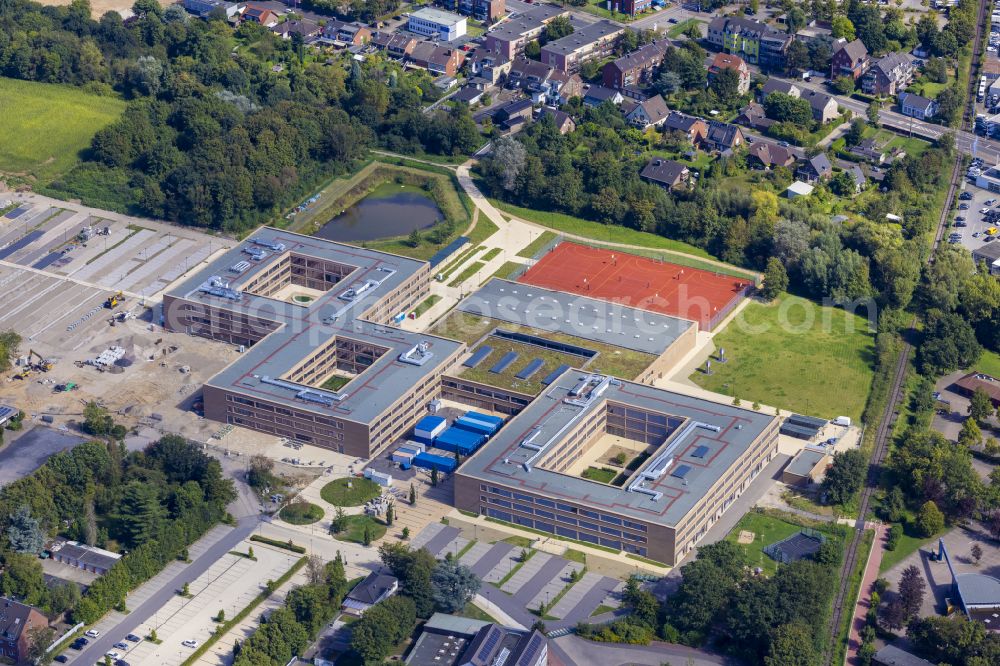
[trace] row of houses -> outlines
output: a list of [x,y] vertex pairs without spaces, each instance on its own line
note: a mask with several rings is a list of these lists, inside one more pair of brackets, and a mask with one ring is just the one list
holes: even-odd
[[792,97],[806,100],[809,104],[812,112],[813,119],[821,123],[830,122],[839,116],[839,107],[835,98],[830,95],[810,89],[803,88],[791,82],[775,78],[769,78],[761,88],[759,96],[761,103],[772,93],[781,93]]

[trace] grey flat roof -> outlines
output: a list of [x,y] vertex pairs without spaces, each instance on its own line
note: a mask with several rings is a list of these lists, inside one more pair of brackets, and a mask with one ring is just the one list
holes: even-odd
[[[564,373],[462,466],[457,474],[534,493],[556,501],[562,500],[651,523],[673,526],[682,519],[773,422],[775,417],[742,408],[717,403],[623,380],[612,380],[603,393],[584,407],[566,402],[571,390],[589,373],[573,369]],[[532,443],[544,443],[550,437],[560,438],[562,431],[594,409],[604,409],[609,402],[686,420],[664,440],[678,443],[672,455],[673,462],[661,476],[644,484],[646,491],[663,493],[658,500],[647,494],[626,490],[642,471],[658,459],[659,451],[621,488],[533,466],[527,471],[524,465],[535,451],[520,444],[536,430]],[[671,474],[682,466],[690,467],[683,479]],[[691,455],[700,446],[709,447],[702,458]],[[719,428],[718,432],[695,426],[696,422]],[[550,451],[554,443],[544,449]]]
[[546,21],[555,16],[567,13],[566,9],[546,4],[536,6],[514,18],[504,21],[494,28],[488,31],[487,36],[512,41],[520,38],[523,34],[537,29]]
[[607,20],[601,20],[581,27],[577,27],[573,33],[545,45],[542,50],[566,55],[574,52],[583,46],[597,41],[615,33],[623,31],[622,27]]
[[909,652],[903,650],[893,645],[886,645],[876,653],[873,663],[880,664],[884,666],[935,666],[932,662],[921,658]]
[[955,582],[958,588],[963,603],[966,607],[973,606],[984,606],[1000,608],[1000,580],[992,576],[976,573],[963,573],[955,575]]
[[461,21],[465,20],[464,16],[431,7],[424,7],[412,12],[409,16],[414,17],[442,25],[449,26],[455,25]]
[[[279,322],[279,327],[208,381],[207,385],[354,422],[368,423],[396,401],[458,349],[462,343],[430,335],[407,332],[395,327],[371,323],[357,318],[387,294],[411,277],[426,262],[269,228],[262,228],[169,292],[171,296],[228,310],[251,313],[256,317]],[[229,287],[238,290],[286,253],[308,256],[357,267],[334,287],[306,306],[244,292],[239,302],[200,292],[198,288],[215,275],[231,282]],[[356,339],[385,347],[390,350],[338,391],[348,397],[330,406],[295,399],[296,393],[307,385],[292,385],[288,388],[262,382],[261,377],[279,378],[334,337]],[[284,244],[286,249],[261,261],[251,261],[243,251],[254,240]],[[423,341],[427,342],[432,356],[423,366],[398,362],[398,356]],[[370,279],[382,282],[349,305],[338,297],[349,287],[361,285]],[[241,262],[251,265],[238,274],[229,269]],[[338,310],[341,315],[331,323],[324,323],[324,318]]]
[[784,470],[788,472],[800,476],[805,476],[809,475],[816,465],[820,463],[827,455],[824,451],[821,451],[811,448],[806,447],[799,451]]
[[659,355],[672,345],[680,335],[693,326],[693,322],[607,301],[599,300],[500,279],[494,278],[456,306],[458,310],[534,328],[548,332],[558,332],[593,341],[651,354]]

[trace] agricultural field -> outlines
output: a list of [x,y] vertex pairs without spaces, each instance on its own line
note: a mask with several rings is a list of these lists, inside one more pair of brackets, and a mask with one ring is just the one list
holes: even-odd
[[699,367],[690,378],[693,382],[709,390],[805,414],[828,418],[844,415],[858,421],[864,408],[873,378],[874,336],[866,319],[838,308],[826,307],[796,296],[786,295],[770,303],[751,302],[714,340],[716,347],[725,349],[728,363],[713,362],[711,376]]
[[125,108],[125,102],[119,98],[94,95],[72,86],[40,83],[4,78],[0,78],[0,154],[0,172],[22,176],[34,177],[38,181],[46,184],[72,168],[79,160],[79,153],[88,147],[94,134],[117,119]]

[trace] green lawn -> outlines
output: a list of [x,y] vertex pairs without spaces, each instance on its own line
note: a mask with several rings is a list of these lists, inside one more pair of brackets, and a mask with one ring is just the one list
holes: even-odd
[[527,258],[533,258],[536,253],[554,240],[558,235],[550,231],[546,231],[519,252],[518,251],[517,256]]
[[324,515],[324,511],[320,506],[307,502],[295,502],[284,507],[279,514],[282,520],[295,525],[304,525],[314,523],[321,519]]
[[867,320],[838,308],[824,307],[805,299],[786,294],[768,305],[753,301],[715,340],[716,347],[725,348],[728,363],[712,362],[712,375],[706,375],[701,367],[690,377],[694,382],[709,390],[806,414],[830,418],[845,414],[859,421],[873,380],[874,335],[869,331]]
[[975,371],[989,375],[995,378],[1000,378],[1000,355],[992,351],[984,349],[983,353],[979,361],[973,367]]
[[880,564],[879,573],[881,574],[887,571],[905,559],[921,547],[934,541],[938,536],[928,537],[919,537],[914,535],[911,529],[904,525],[904,530],[894,550],[885,550]]
[[494,258],[502,252],[502,248],[494,247],[487,251],[481,258],[482,261],[488,261]]
[[583,478],[607,484],[611,483],[617,474],[616,471],[606,467],[598,468],[591,466],[586,468],[581,475]]
[[635,245],[655,249],[661,249],[679,252],[702,258],[714,258],[705,250],[683,242],[670,239],[654,234],[616,225],[607,225],[556,212],[538,211],[513,205],[494,199],[490,199],[491,203],[500,210],[516,217],[559,231],[582,236],[597,241]]
[[331,391],[337,391],[351,381],[351,378],[338,375],[333,375],[324,381],[320,388]]
[[79,152],[88,147],[94,134],[117,119],[125,108],[125,102],[116,97],[104,97],[90,94],[77,87],[0,78],[0,171],[31,175],[46,183],[73,167],[79,160]]
[[468,602],[465,607],[456,614],[457,616],[493,623],[497,623],[498,621],[477,606],[471,602]]
[[681,37],[690,24],[703,23],[695,18],[691,18],[676,24],[667,30],[667,36],[674,40]]
[[367,515],[362,514],[347,516],[347,528],[334,536],[339,540],[362,544],[364,543],[364,536],[366,525],[368,528],[371,541],[374,541],[386,534],[387,528],[385,524]]
[[799,532],[803,527],[768,515],[756,513],[748,513],[737,524],[727,536],[726,540],[737,543],[740,532],[744,530],[754,532],[754,541],[749,544],[740,544],[751,566],[759,566],[768,574],[773,574],[777,568],[777,563],[762,552],[765,547]]
[[499,269],[493,273],[492,277],[507,279],[517,271],[523,268],[523,264],[511,261],[507,261],[501,265]]
[[417,306],[414,310],[415,317],[418,317],[428,310],[441,300],[441,296],[437,295],[431,295]]
[[[485,264],[481,261],[476,261],[464,268],[448,285],[452,287],[457,287],[475,275],[479,271],[484,268]],[[479,287],[478,283],[471,285],[473,287]]]
[[369,500],[381,496],[381,487],[369,479],[354,477],[335,479],[321,489],[321,497],[329,503],[335,506],[360,506]]

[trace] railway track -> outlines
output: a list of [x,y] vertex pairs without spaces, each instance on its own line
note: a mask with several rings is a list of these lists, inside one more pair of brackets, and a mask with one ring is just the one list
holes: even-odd
[[[870,461],[866,481],[862,489],[859,504],[859,517],[846,552],[831,617],[828,647],[824,662],[828,666],[832,666],[836,648],[836,643],[845,612],[849,612],[853,615],[856,599],[846,599],[851,586],[851,575],[857,564],[867,515],[871,498],[878,485],[881,468],[886,456],[894,426],[899,414],[899,406],[903,398],[903,387],[912,347],[909,343],[903,342],[894,370],[887,403],[876,431],[874,447]],[[948,226],[948,218],[962,179],[963,158],[960,154],[955,160],[945,204],[941,213],[927,262],[932,263]],[[970,75],[966,109],[963,116],[963,129],[971,129],[974,120],[977,85],[974,70]],[[988,4],[987,0],[980,0],[976,35],[973,45],[972,63],[976,63],[981,54],[983,41],[983,28]],[[916,324],[916,318],[909,324],[912,330]]]

